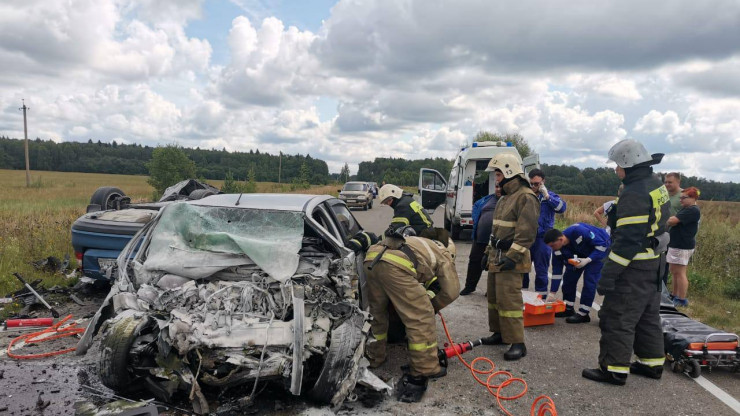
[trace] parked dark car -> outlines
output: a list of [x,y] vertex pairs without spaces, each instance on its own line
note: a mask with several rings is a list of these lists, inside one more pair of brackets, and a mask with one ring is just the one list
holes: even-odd
[[255,383],[257,379],[278,381],[294,395],[304,394],[322,403],[340,404],[355,386],[369,326],[364,295],[363,258],[344,246],[361,228],[343,201],[329,196],[274,194],[214,195],[199,200],[174,202],[162,208],[155,219],[144,225],[118,257],[114,286],[78,344],[78,353],[84,354],[96,333],[101,333],[99,372],[103,384],[120,393],[143,387],[159,399],[167,402],[178,392],[191,396],[197,414],[215,410],[209,396],[230,387]]

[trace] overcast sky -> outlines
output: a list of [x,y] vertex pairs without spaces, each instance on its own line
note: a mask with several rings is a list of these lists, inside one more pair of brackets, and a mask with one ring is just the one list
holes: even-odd
[[740,2],[733,0],[647,2],[643,1],[459,0],[318,1],[292,0],[29,0],[0,2],[0,134],[22,139],[21,97],[29,107],[29,136],[58,141],[102,140],[153,145],[174,143],[188,147],[309,154],[327,161],[331,172],[337,172],[346,161],[354,173],[360,161],[381,157],[454,157],[459,146],[481,130],[521,133],[546,163],[604,167],[609,146],[624,138],[641,139],[649,151],[667,153],[660,170],[675,170],[716,180],[740,182]]

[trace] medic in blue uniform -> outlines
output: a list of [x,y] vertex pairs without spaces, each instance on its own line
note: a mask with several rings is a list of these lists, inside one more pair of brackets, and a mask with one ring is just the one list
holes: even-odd
[[[585,323],[590,322],[589,314],[595,295],[597,285],[601,275],[601,270],[611,242],[608,234],[604,229],[584,223],[577,223],[560,232],[556,229],[551,229],[544,234],[543,240],[554,252],[552,262],[552,281],[550,297],[554,297],[560,284],[560,280],[563,279],[563,299],[566,304],[566,310],[555,315],[559,317],[567,317],[566,323]],[[580,305],[576,314],[575,308],[576,288],[582,273],[584,277]]]
[[[539,293],[544,299],[547,294],[548,280],[548,270],[549,270],[552,251],[543,241],[543,237],[546,231],[554,228],[555,214],[563,214],[566,210],[566,203],[555,193],[548,190],[545,186],[545,175],[543,171],[539,169],[534,169],[528,173],[531,188],[540,202],[540,215],[538,221],[538,229],[535,241],[530,248],[530,254],[535,270],[535,291]],[[529,274],[525,274],[523,281],[523,289],[529,288]]]

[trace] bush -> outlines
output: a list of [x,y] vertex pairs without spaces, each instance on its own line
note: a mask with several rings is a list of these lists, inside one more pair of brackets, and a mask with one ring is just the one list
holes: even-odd
[[736,277],[734,280],[730,281],[725,288],[724,293],[728,298],[736,300],[740,300],[740,277]]
[[696,293],[705,294],[711,286],[711,280],[703,275],[693,271],[689,271],[688,276],[689,283],[689,287],[691,291]]
[[[176,145],[170,145],[154,149],[151,160],[145,164],[149,170],[150,176],[147,181],[155,190],[157,195],[161,195],[166,188],[183,180],[196,177],[196,167],[194,162],[188,158],[187,154],[181,148]],[[156,196],[155,200],[160,197]]]

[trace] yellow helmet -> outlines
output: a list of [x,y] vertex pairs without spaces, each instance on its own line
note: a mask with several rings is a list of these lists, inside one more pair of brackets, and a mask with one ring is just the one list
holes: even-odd
[[486,171],[491,172],[491,171],[500,170],[505,178],[508,179],[518,175],[523,175],[524,173],[521,162],[517,156],[511,153],[502,153],[493,157],[487,166]]

